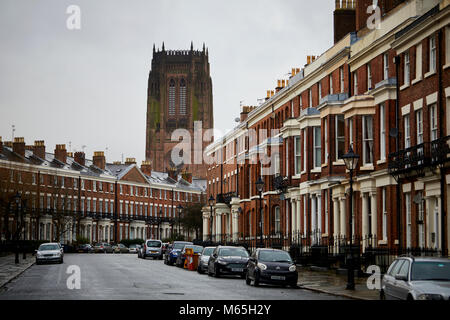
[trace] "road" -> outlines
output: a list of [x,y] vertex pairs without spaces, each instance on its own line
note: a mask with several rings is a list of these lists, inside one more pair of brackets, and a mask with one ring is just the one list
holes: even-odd
[[[4,287],[0,289],[0,300],[29,299],[53,299],[74,300],[81,299],[94,300],[98,299],[143,300],[279,300],[333,300],[342,298],[301,289],[266,286],[255,287],[246,285],[243,279],[231,277],[215,278],[189,271],[173,266],[167,266],[160,260],[140,259],[134,254],[65,254],[64,264],[34,265]],[[65,272],[70,265],[79,266],[81,277],[81,289],[68,289],[67,280],[71,275]]]

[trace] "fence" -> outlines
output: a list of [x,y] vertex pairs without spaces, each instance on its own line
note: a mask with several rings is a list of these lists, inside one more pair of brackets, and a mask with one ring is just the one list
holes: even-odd
[[382,246],[378,246],[378,240],[376,236],[369,235],[362,237],[358,235],[352,237],[350,247],[350,238],[343,236],[322,237],[320,230],[305,234],[298,232],[297,233],[264,235],[262,238],[257,236],[250,236],[246,237],[239,234],[230,235],[220,234],[214,235],[206,241],[196,241],[196,244],[206,246],[226,245],[235,246],[243,246],[251,253],[257,248],[263,247],[268,248],[281,249],[289,252],[294,261],[298,264],[309,266],[313,265],[333,269],[342,268],[346,269],[348,266],[349,258],[353,257],[353,267],[357,270],[363,272],[371,265],[376,265],[380,267],[382,273],[385,273],[390,265],[397,256],[404,254],[416,256],[441,256],[442,252],[435,248],[406,248]]

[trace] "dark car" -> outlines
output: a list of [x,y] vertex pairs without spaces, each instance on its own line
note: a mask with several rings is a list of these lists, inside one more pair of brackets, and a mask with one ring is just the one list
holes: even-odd
[[245,277],[247,265],[249,255],[244,247],[218,246],[214,251],[210,258],[208,262],[208,275],[218,277],[223,274],[232,275],[239,275],[243,278]]
[[180,253],[177,258],[176,262],[176,266],[182,268],[184,267],[184,265],[186,258],[186,249],[188,248],[192,248],[195,254],[201,254],[203,250],[203,246],[193,245],[185,245]]
[[98,243],[93,246],[95,254],[96,253],[112,253],[113,251],[113,249],[111,245],[107,243],[103,242],[102,243]]
[[82,244],[77,247],[76,252],[83,253],[93,253],[94,251],[94,247],[93,249],[92,245],[88,244]]
[[253,279],[254,286],[258,286],[260,283],[284,285],[289,285],[292,287],[297,287],[298,275],[295,265],[289,253],[281,250],[273,249],[257,249],[250,257],[247,265],[246,284],[250,285]]
[[180,241],[175,241],[173,244],[171,249],[165,254],[164,263],[168,265],[172,265],[176,262],[177,258],[184,246],[188,244],[192,245],[193,244],[192,242]]

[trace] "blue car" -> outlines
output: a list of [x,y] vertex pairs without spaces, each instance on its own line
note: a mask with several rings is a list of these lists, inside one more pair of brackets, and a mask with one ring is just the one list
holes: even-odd
[[194,244],[192,242],[180,241],[174,241],[174,242],[171,249],[166,252],[164,262],[167,265],[173,265],[176,261],[178,257],[185,245],[190,245]]

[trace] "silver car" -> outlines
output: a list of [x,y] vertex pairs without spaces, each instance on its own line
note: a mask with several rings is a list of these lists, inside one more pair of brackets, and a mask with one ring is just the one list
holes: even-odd
[[445,258],[419,257],[401,256],[394,261],[390,266],[387,272],[383,277],[381,285],[380,295],[380,299],[413,300],[450,300],[450,260]]
[[56,262],[63,263],[63,258],[64,254],[59,244],[57,243],[44,243],[39,246],[38,250],[36,250],[36,264],[40,264],[46,262]]
[[148,239],[144,244],[143,250],[142,251],[141,258],[151,257],[154,259],[158,258],[156,259],[162,260],[163,258],[163,254],[162,250],[163,244],[161,240],[158,240]]
[[208,262],[211,255],[216,247],[205,247],[202,252],[199,258],[197,272],[198,270],[198,273],[202,274],[206,272],[208,267]]

